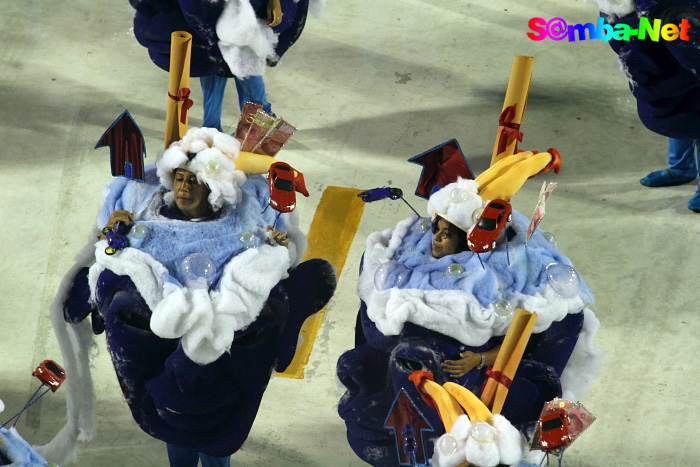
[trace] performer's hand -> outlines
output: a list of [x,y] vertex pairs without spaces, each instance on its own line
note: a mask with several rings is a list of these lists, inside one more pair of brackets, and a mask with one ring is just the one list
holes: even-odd
[[[108,221],[105,228],[114,228],[116,222],[120,221],[124,223],[128,226],[134,222],[134,213],[131,213],[125,210],[117,210],[112,212]],[[103,233],[100,238],[101,240],[105,239],[105,234]]]
[[274,245],[275,243],[285,247],[287,247],[289,243],[289,240],[285,232],[281,232],[274,229],[272,225],[268,225],[265,230],[272,233],[270,236],[266,236],[266,242],[269,244]]
[[461,358],[458,360],[445,360],[442,364],[443,369],[453,378],[457,378],[467,373],[477,366],[481,361],[481,354],[468,351],[466,351],[459,354]]
[[268,26],[271,27],[275,27],[282,23],[282,12],[279,0],[268,0],[267,12]]

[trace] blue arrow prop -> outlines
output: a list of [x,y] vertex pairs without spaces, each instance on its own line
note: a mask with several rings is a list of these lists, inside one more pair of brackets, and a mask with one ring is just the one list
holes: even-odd
[[425,443],[424,432],[435,430],[417,407],[405,390],[401,388],[392,404],[383,428],[393,429],[395,434],[399,465],[416,466],[428,466],[424,447]]

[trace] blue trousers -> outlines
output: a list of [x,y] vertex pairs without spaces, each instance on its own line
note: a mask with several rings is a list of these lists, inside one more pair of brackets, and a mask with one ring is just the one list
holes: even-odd
[[200,459],[203,467],[230,467],[230,456],[218,458],[214,457],[185,448],[167,443],[167,449],[169,461],[171,467],[197,467]]
[[[223,104],[224,93],[228,78],[222,77],[215,75],[200,77],[200,82],[202,89],[204,114],[202,127],[215,128],[222,132],[221,123],[221,119]],[[265,86],[262,76],[251,76],[244,79],[234,78],[238,95],[239,105],[240,110],[242,110],[244,103],[248,101],[261,104],[266,112],[271,114],[271,106],[266,97]]]
[[698,176],[698,168],[700,164],[697,159],[700,155],[700,140],[684,140],[669,138],[668,157],[669,169],[674,176],[685,177],[693,177]]

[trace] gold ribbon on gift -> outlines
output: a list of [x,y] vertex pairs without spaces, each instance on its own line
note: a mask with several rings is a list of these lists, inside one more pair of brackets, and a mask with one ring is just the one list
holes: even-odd
[[525,109],[534,63],[534,58],[517,54],[514,58],[505,97],[491,160],[491,166],[503,157],[515,154],[517,150],[517,143],[522,140],[522,135],[519,131]]
[[171,143],[182,139],[187,130],[187,110],[192,106],[192,102],[189,98],[190,65],[192,37],[189,33],[182,31],[174,31],[171,36],[171,45],[168,92],[164,147],[168,148]]
[[500,413],[513,378],[524,353],[525,349],[533,330],[538,315],[522,309],[517,309],[506,334],[493,366],[487,373],[487,379],[482,391],[481,400],[490,410],[494,414]]

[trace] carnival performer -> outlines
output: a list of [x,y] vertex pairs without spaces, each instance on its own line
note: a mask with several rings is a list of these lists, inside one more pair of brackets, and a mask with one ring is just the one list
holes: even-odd
[[221,119],[225,89],[228,79],[234,78],[241,111],[245,102],[258,103],[266,113],[272,113],[271,106],[268,101],[263,77],[267,66],[276,66],[284,54],[299,39],[310,11],[316,18],[322,15],[325,5],[324,0],[239,0],[221,1],[199,0],[130,0],[131,5],[137,10],[134,19],[134,34],[141,45],[147,48],[151,59],[158,66],[167,72],[170,64],[170,36],[173,31],[185,31],[192,34],[191,77],[200,77],[204,107],[203,126],[221,130]]
[[[652,39],[654,33],[649,30],[647,38],[620,39],[619,34],[614,34],[609,44],[618,55],[622,70],[629,81],[630,89],[636,100],[639,117],[648,129],[667,138],[667,168],[651,172],[640,180],[641,184],[648,187],[665,187],[691,183],[698,178],[698,159],[700,152],[700,1],[634,0],[593,0],[607,23],[618,31],[646,31],[644,21],[651,25],[656,21],[662,21],[665,29],[668,25],[676,30],[669,40],[656,38]],[[687,204],[688,209],[700,213],[700,186]]]
[[[148,434],[167,443],[171,466],[196,466],[199,459],[206,465],[229,465],[229,456],[238,450],[247,437],[273,370],[283,371],[293,358],[302,321],[325,305],[335,289],[335,276],[331,264],[319,259],[299,262],[306,247],[306,237],[298,230],[296,213],[280,214],[268,207],[269,193],[266,180],[260,175],[245,174],[237,168],[240,144],[234,137],[209,128],[191,128],[185,136],[160,154],[154,166],[146,166],[145,183],[116,178],[106,186],[96,226],[103,229],[101,239],[79,257],[78,263],[65,278],[51,312],[67,366],[84,367],[82,352],[74,347],[76,340],[61,337],[68,332],[79,333],[78,341],[87,340],[80,323],[90,314],[94,333],[104,332],[119,382],[135,421]],[[73,426],[95,414],[73,415],[69,396],[68,430],[89,432],[90,426]],[[81,391],[94,398],[89,378],[73,384]],[[62,329],[54,315],[63,315],[69,330]]]
[[[523,434],[514,441],[517,459],[522,458],[526,434],[530,434],[545,401],[563,396],[576,399],[584,394],[601,354],[590,342],[599,324],[589,307],[594,299],[583,281],[577,282],[577,288],[564,290],[548,276],[548,266],[553,264],[571,269],[571,263],[538,229],[526,245],[529,220],[514,210],[494,249],[479,253],[458,246],[476,225],[484,208],[494,199],[508,200],[530,176],[558,165],[554,153],[528,153],[506,157],[474,180],[460,179],[431,194],[424,219],[411,216],[390,229],[371,234],[367,239],[358,286],[360,305],[355,348],[340,356],[336,372],[347,389],[337,411],[346,423],[350,445],[359,457],[376,467],[402,463],[401,426],[392,431],[389,425],[394,410],[404,411],[402,420],[411,420],[416,439],[422,437],[422,459],[415,465],[426,465],[435,448],[430,441],[445,432],[437,411],[426,405],[408,377],[416,370],[429,371],[440,385],[451,380],[478,395],[510,323],[511,311],[520,308],[538,313],[533,335],[512,382],[501,415]],[[409,404],[398,402],[401,392],[408,396]]]

